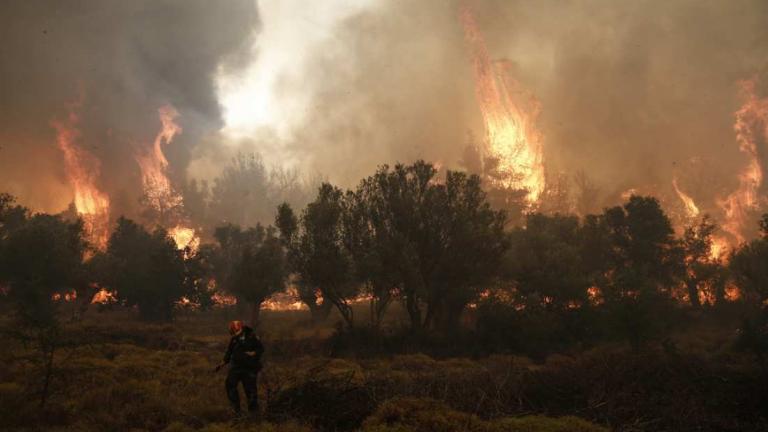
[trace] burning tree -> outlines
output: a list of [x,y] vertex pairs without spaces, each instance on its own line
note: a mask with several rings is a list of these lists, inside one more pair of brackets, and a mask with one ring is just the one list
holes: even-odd
[[713,240],[713,235],[718,226],[712,222],[708,215],[704,215],[697,223],[686,228],[682,240],[682,245],[684,250],[686,273],[684,279],[691,305],[696,308],[700,307],[702,300],[721,303],[724,297],[725,279],[724,270],[719,258],[712,254]]

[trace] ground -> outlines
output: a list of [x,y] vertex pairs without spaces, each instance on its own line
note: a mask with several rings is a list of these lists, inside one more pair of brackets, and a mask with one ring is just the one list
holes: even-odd
[[382,431],[467,431],[752,430],[768,427],[764,413],[760,415],[766,392],[757,363],[748,354],[734,353],[727,346],[729,328],[694,327],[674,340],[638,351],[619,345],[608,345],[555,355],[537,361],[511,353],[477,356],[440,357],[414,352],[372,356],[333,353],[334,317],[321,326],[311,326],[306,312],[264,312],[260,331],[267,347],[265,368],[260,377],[261,422],[233,422],[224,394],[224,372],[213,372],[227,344],[226,322],[238,315],[234,310],[180,313],[174,322],[163,324],[143,323],[132,312],[91,309],[82,320],[67,322],[65,341],[77,341],[57,351],[50,398],[42,409],[39,405],[40,374],[34,351],[6,337],[0,367],[0,422],[6,430],[217,431],[242,430],[266,431],[345,430]]

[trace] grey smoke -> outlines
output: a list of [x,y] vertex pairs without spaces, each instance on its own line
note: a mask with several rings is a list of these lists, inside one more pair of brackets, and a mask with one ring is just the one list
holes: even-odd
[[[247,61],[252,38],[258,28],[258,16],[255,1],[237,0],[216,3],[203,0],[76,0],[63,2],[54,0],[8,0],[0,4],[0,163],[0,188],[19,195],[22,201],[36,208],[56,210],[68,194],[60,156],[49,121],[66,116],[67,103],[77,99],[81,88],[84,98],[82,115],[83,144],[102,161],[102,187],[125,206],[132,206],[139,191],[138,169],[133,158],[135,147],[151,141],[160,128],[156,108],[167,103],[174,105],[182,115],[180,122],[185,132],[166,149],[176,181],[183,179],[191,150],[204,135],[221,127],[222,122],[213,79],[219,68],[235,68]],[[115,212],[130,212],[131,208],[117,208]]]

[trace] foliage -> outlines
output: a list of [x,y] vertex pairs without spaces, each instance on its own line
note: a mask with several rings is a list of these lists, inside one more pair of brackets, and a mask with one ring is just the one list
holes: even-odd
[[282,207],[277,221],[284,240],[290,251],[293,267],[299,276],[303,287],[315,287],[322,293],[323,301],[329,302],[335,306],[349,327],[354,325],[354,317],[350,302],[359,292],[359,286],[353,278],[351,253],[344,241],[343,216],[346,204],[342,190],[324,182],[319,189],[317,198],[306,207],[297,226],[291,215],[290,207]]
[[103,286],[116,292],[119,300],[128,306],[137,306],[142,317],[148,320],[167,320],[171,319],[175,302],[187,293],[189,287],[186,283],[185,265],[182,251],[178,250],[174,241],[165,230],[159,227],[150,233],[141,226],[128,219],[120,218],[114,232],[110,238],[104,257],[100,259],[104,267],[100,271],[102,280],[97,281]]
[[684,250],[686,272],[684,279],[691,305],[695,307],[700,307],[700,292],[711,294],[718,302],[722,302],[724,298],[725,270],[719,258],[713,257],[711,253],[713,241],[713,234],[717,227],[706,214],[697,224],[686,228],[682,240],[682,246]]
[[[87,247],[83,237],[83,224],[81,219],[69,224],[57,216],[38,214],[26,220],[20,219],[18,208],[9,210],[18,217],[11,223],[3,224],[4,235],[0,240],[0,286],[7,286],[7,298],[13,307],[14,313],[10,334],[24,343],[34,347],[35,355],[30,358],[37,370],[35,374],[41,379],[37,390],[41,407],[45,405],[50,393],[50,386],[54,376],[54,355],[61,345],[59,317],[57,311],[59,304],[53,296],[78,291],[83,283],[83,257]],[[8,215],[6,207],[3,211],[3,218]]]
[[219,247],[210,251],[213,263],[213,271],[220,286],[223,290],[234,295],[242,302],[252,305],[252,313],[251,320],[253,325],[257,324],[261,304],[271,295],[284,289],[287,275],[286,260],[281,243],[272,227],[265,228],[258,224],[253,228],[243,229],[234,225],[225,225],[217,228],[214,234]]
[[[375,258],[388,273],[384,280],[395,287],[405,304],[413,330],[438,327],[444,330],[455,328],[462,311],[495,277],[501,256],[506,247],[506,236],[503,232],[505,213],[492,210],[480,186],[480,177],[457,172],[448,172],[444,182],[435,180],[436,170],[432,165],[420,161],[410,165],[383,166],[372,176],[363,181],[354,195],[362,205],[373,234],[370,243],[376,249]],[[426,304],[426,312],[422,314],[422,303]]]

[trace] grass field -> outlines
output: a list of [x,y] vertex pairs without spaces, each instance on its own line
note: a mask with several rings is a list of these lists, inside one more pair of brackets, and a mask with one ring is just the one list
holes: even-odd
[[61,347],[56,353],[51,396],[43,408],[38,405],[42,377],[34,351],[12,340],[4,339],[0,369],[0,422],[4,430],[185,431],[272,430],[457,431],[754,430],[768,429],[763,403],[768,400],[764,373],[749,355],[732,351],[728,342],[732,329],[725,327],[691,327],[670,342],[637,351],[618,345],[606,345],[550,356],[538,362],[512,353],[472,357],[433,357],[416,351],[385,355],[334,353],[334,318],[319,326],[309,325],[307,312],[264,312],[260,332],[266,344],[265,367],[258,380],[262,422],[233,423],[223,387],[225,372],[213,373],[228,341],[226,322],[236,316],[236,311],[182,312],[172,324],[141,323],[131,311],[91,311],[81,320],[67,324]]

